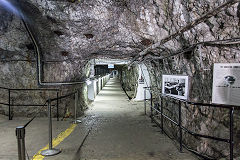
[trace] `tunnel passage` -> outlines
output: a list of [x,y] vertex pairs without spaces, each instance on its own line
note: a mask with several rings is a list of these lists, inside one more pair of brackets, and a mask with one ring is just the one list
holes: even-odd
[[[45,118],[48,114],[47,110],[48,104],[47,100],[64,97],[64,100],[52,101],[52,116],[63,123],[71,118],[83,116],[86,110],[94,103],[97,93],[101,94],[104,84],[110,76],[119,78],[121,86],[132,102],[139,100],[144,100],[149,109],[149,100],[152,96],[152,119],[161,122],[161,117],[165,117],[163,123],[166,134],[177,141],[182,140],[182,146],[188,146],[188,150],[203,157],[211,159],[228,159],[239,158],[239,113],[238,108],[239,93],[238,89],[239,61],[239,0],[218,1],[214,0],[197,1],[191,0],[187,1],[181,0],[155,1],[137,0],[100,0],[78,1],[61,0],[57,1],[47,0],[23,0],[19,1],[11,0],[0,0],[0,113],[4,123],[1,127],[5,127],[9,124],[4,120],[12,118],[12,123],[22,118],[24,124],[27,117],[31,118],[38,114],[37,118]],[[185,76],[189,77],[189,83],[184,83],[187,79],[180,80],[172,79],[163,79],[164,76]],[[114,69],[107,68],[111,64],[108,59],[125,62],[121,64],[116,64]],[[92,63],[93,59],[107,62],[104,64]],[[174,93],[172,97],[162,97],[163,93]],[[6,130],[1,130],[2,138],[6,136]],[[3,142],[13,144],[12,140]],[[40,145],[44,146],[47,142],[43,141]],[[184,130],[181,137],[180,129]],[[75,104],[75,97],[79,100]],[[13,148],[9,147],[5,153]],[[152,151],[150,155],[156,155]],[[58,127],[57,132],[61,132]],[[92,68],[96,73],[92,72]],[[188,97],[184,96],[188,93]]]
[[86,112],[86,116],[83,121],[83,125],[90,128],[88,134],[86,134],[86,139],[79,147],[74,156],[74,160],[81,159],[146,159],[178,159],[191,160],[198,159],[189,153],[180,153],[175,145],[167,136],[159,134],[159,129],[154,124],[149,121],[149,118],[144,116],[143,103],[141,102],[133,102],[129,101],[121,86],[119,79],[116,77],[110,79],[103,89],[97,96],[92,106]]

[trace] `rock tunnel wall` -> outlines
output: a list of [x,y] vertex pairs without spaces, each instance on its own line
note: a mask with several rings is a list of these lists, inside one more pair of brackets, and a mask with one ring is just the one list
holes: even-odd
[[[162,74],[187,75],[191,77],[191,82],[190,101],[199,102],[211,103],[213,72],[213,63],[239,63],[239,45],[214,45],[212,46],[198,45],[189,51],[181,52],[184,54],[179,54],[175,56],[170,56],[166,58],[159,58],[159,60],[145,57],[146,61],[148,61],[148,67],[151,74],[151,78],[153,86],[158,86],[158,89],[155,88],[154,97],[157,103],[161,88]],[[219,39],[229,39],[239,37],[239,15],[238,4],[234,5],[234,6],[227,8],[222,12],[184,33],[177,38],[169,41],[162,46],[165,49],[169,49],[171,54],[189,47],[193,44],[204,41],[213,41]],[[198,16],[219,5],[220,1],[189,1],[172,0],[168,1],[160,1],[155,3],[159,11],[161,11],[159,17],[162,23],[159,28],[163,29],[162,30],[161,34],[171,34],[186,24],[191,22]],[[183,126],[194,132],[218,137],[229,138],[229,110],[216,108],[204,107],[188,105],[183,105],[182,115],[183,113]],[[227,143],[219,142],[202,138],[196,138],[184,132],[184,143],[200,153],[212,157],[219,159],[223,157],[229,158],[229,148]],[[239,121],[240,123],[239,111],[235,111],[234,118],[234,152],[236,157],[239,156],[239,147],[240,143],[239,134]],[[178,121],[178,103],[174,102],[169,99],[165,99],[163,103],[165,107],[164,113]],[[166,129],[169,134],[177,140],[179,136],[176,127],[166,121],[167,126]],[[160,48],[157,52],[164,54]]]
[[[20,89],[24,88],[28,89],[39,88],[57,88],[61,89],[59,96],[75,91],[76,89],[80,91],[79,97],[81,104],[81,108],[86,108],[88,101],[86,97],[87,93],[85,84],[72,86],[38,86],[37,79],[36,52],[33,44],[20,18],[1,6],[0,7],[0,51],[0,86],[12,89]],[[43,80],[46,82],[77,81],[83,80],[89,73],[89,64],[85,61],[76,59],[72,60],[66,59],[68,52],[64,52],[60,50],[53,51],[56,45],[50,43],[55,41],[53,36],[47,32],[46,28],[42,28],[44,24],[34,21],[31,22],[36,23],[35,28],[38,24],[38,29],[35,30],[34,34],[45,34],[44,39],[38,39],[41,43],[41,47],[44,54],[42,58],[43,70]],[[48,98],[56,98],[56,92],[48,91],[11,91],[11,104],[38,104],[43,105]],[[47,107],[44,108],[31,106],[20,106],[11,106],[13,116],[25,116],[30,117],[37,113],[41,116],[47,116]],[[74,98],[72,97],[61,100],[59,106],[59,111],[60,117],[73,116],[74,112]],[[8,103],[8,90],[1,89],[0,95],[2,103]],[[0,105],[0,114],[8,115],[8,105]],[[30,10],[33,17],[36,16],[36,20],[41,20],[39,13],[33,10],[37,8],[35,8]],[[53,107],[53,115],[56,116],[56,107]],[[78,110],[78,115],[82,114],[82,111]],[[52,55],[49,53],[56,53]],[[32,6],[29,2],[28,5]]]
[[[0,62],[1,87],[6,87],[12,89],[20,89],[24,88],[27,89],[46,88],[50,87],[40,87],[37,85],[36,74],[36,62],[24,62],[22,61],[8,62]],[[25,116],[30,117],[39,112],[39,116],[47,116],[47,107],[41,109],[41,107],[27,106],[15,106],[13,105],[26,104],[39,104],[41,105],[45,103],[47,99],[57,97],[57,91],[11,91],[11,101],[12,116]],[[51,82],[62,80],[65,81],[73,81],[79,77],[77,75],[71,76],[67,70],[72,70],[72,63],[70,66],[64,67],[58,64],[48,64],[44,66],[44,80]],[[62,96],[77,90],[79,91],[80,106],[78,110],[78,116],[84,113],[79,109],[81,108],[86,109],[89,102],[87,98],[87,87],[85,83],[76,85],[68,86],[55,86],[49,88],[56,88],[60,89],[59,96]],[[74,115],[74,96],[72,96],[59,101],[59,112],[61,118],[66,116],[70,117]],[[8,90],[0,89],[1,102],[8,103]],[[8,105],[0,105],[0,113],[4,115],[8,115]],[[53,109],[53,116],[56,117],[56,106]],[[56,105],[57,102],[52,103]],[[55,67],[59,65],[61,67]],[[78,69],[81,70],[81,68]]]
[[139,73],[138,69],[138,65],[133,66],[132,68],[128,70],[127,65],[124,66],[120,68],[119,69],[119,78],[121,82],[122,86],[122,87],[125,91],[129,97],[130,99],[135,98],[137,90],[138,78],[139,75],[137,74]]

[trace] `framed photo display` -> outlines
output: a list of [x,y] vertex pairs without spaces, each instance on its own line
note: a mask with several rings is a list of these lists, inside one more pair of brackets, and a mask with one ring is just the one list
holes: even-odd
[[162,93],[163,95],[167,95],[181,99],[188,100],[189,94],[189,76],[177,75],[162,75]]

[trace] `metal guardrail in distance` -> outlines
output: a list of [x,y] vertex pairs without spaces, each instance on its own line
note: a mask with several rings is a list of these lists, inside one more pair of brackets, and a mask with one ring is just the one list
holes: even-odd
[[[154,121],[161,129],[163,134],[164,132],[167,136],[167,134],[164,129],[164,119],[169,121],[176,126],[178,126],[178,130],[179,136],[178,140],[180,145],[179,148],[180,152],[182,152],[183,147],[204,159],[214,159],[216,158],[209,157],[189,148],[185,145],[183,143],[183,131],[193,136],[198,137],[205,138],[221,142],[228,143],[229,147],[229,156],[230,160],[233,160],[233,147],[234,143],[233,138],[233,124],[234,116],[233,118],[234,109],[238,109],[239,110],[240,108],[236,106],[221,105],[215,104],[211,104],[195,102],[185,101],[187,100],[178,99],[174,97],[163,95],[160,96],[160,105],[157,107],[153,106],[152,90],[150,88],[146,87],[144,92],[146,92],[146,90],[150,90],[151,94],[151,99],[150,97],[151,102],[150,107],[150,117],[153,123]],[[229,111],[229,138],[224,138],[207,135],[196,133],[192,131],[191,131],[182,125],[182,104],[186,104],[184,105],[190,104],[195,106],[206,107],[211,107],[228,109]],[[176,102],[174,103],[179,105],[178,106],[178,113],[177,118],[178,116],[178,121],[175,120],[163,113],[164,106],[163,105],[163,100],[165,99],[168,98]],[[146,97],[146,93],[144,93],[144,111],[146,115],[146,101],[147,101]],[[156,116],[160,117],[160,122],[158,122],[155,118]]]

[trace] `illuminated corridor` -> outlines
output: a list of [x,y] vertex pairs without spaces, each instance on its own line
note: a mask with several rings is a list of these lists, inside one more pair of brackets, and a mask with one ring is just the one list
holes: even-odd
[[196,159],[188,153],[179,153],[178,149],[170,139],[160,133],[160,129],[153,125],[148,117],[143,114],[144,109],[142,102],[130,102],[120,86],[118,79],[110,79],[110,80],[96,98],[91,108],[86,113],[87,116],[84,125],[92,124],[92,129],[81,149],[77,157],[83,160],[87,159],[120,160],[144,160],[148,159],[165,160],[179,159],[180,160],[191,160]]
[[193,160],[197,159],[222,160],[240,160],[240,27],[240,0],[108,0],[0,0],[0,140],[1,144],[0,155],[0,160],[142,160]]

